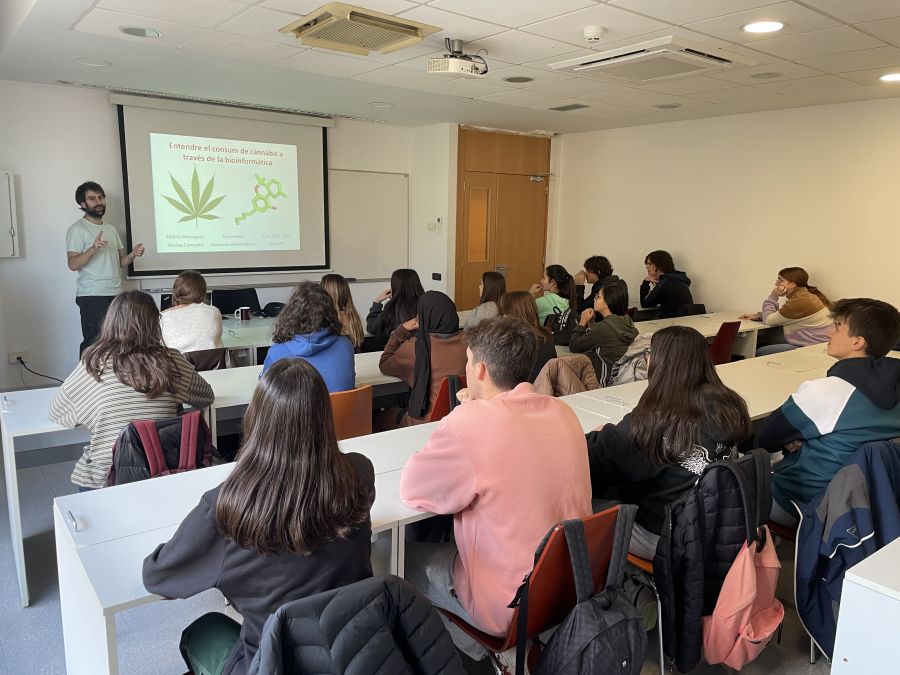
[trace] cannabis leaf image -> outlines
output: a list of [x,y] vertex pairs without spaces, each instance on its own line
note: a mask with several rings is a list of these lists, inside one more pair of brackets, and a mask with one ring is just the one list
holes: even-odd
[[209,213],[226,197],[224,195],[211,199],[214,183],[214,174],[204,188],[201,195],[199,178],[195,165],[191,181],[191,192],[190,196],[173,176],[169,174],[173,187],[180,200],[164,195],[162,196],[175,208],[185,214],[178,222],[183,222],[194,220],[196,228],[199,219],[209,220],[218,219],[219,216]]

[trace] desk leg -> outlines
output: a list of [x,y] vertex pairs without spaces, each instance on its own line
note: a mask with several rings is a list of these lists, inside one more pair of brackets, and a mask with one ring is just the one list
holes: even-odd
[[10,530],[11,543],[15,562],[22,606],[27,607],[30,603],[25,561],[24,545],[18,489],[18,477],[14,443],[14,439],[6,430],[2,416],[0,416],[0,431],[2,431],[2,445]]
[[734,354],[740,355],[746,358],[754,358],[756,354],[757,336],[758,330],[741,331],[737,336],[732,350]]
[[118,675],[115,615],[105,616],[77,553],[76,547],[58,507],[54,504],[54,524],[59,580],[60,602],[67,675],[98,675],[103,674]]
[[402,578],[405,578],[405,525],[399,524],[397,528],[396,536],[397,546],[396,545],[397,556],[396,575]]
[[217,419],[216,408],[212,404],[207,410],[207,421],[210,428],[211,436],[213,444],[218,447]]

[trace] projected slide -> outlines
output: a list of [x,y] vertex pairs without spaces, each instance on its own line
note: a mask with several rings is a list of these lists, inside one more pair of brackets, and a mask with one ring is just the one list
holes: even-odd
[[154,133],[150,133],[150,147],[156,244],[158,253],[185,253],[300,250],[300,213],[297,146],[259,142]]

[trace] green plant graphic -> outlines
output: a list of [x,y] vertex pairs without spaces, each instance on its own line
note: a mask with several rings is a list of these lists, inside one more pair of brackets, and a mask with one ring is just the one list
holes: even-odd
[[[283,190],[281,181],[277,179],[272,179],[266,180],[258,174],[254,174],[257,182],[254,188],[254,196],[251,201],[252,210],[243,213],[235,218],[236,225],[256,213],[264,213],[270,210],[278,210],[277,207],[271,204],[272,200],[281,197],[289,197]],[[260,192],[260,187],[266,191],[262,194]]]
[[169,173],[172,185],[180,200],[164,195],[162,196],[175,208],[186,215],[180,219],[178,223],[194,220],[196,228],[200,219],[211,220],[220,218],[210,212],[220,204],[226,195],[210,199],[212,194],[215,175],[213,175],[203,189],[201,195],[199,178],[195,165],[191,181],[191,192],[190,196],[173,176]]

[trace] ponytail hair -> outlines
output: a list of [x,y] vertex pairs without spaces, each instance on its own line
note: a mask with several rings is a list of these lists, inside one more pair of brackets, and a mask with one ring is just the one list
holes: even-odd
[[578,305],[576,287],[574,279],[562,265],[554,264],[547,267],[545,271],[547,278],[555,282],[560,296],[568,299],[570,308],[575,311]]
[[797,267],[788,267],[779,271],[778,275],[782,278],[797,285],[799,287],[805,288],[811,293],[817,296],[826,308],[831,308],[833,303],[815,286],[809,284],[809,275],[803,268]]

